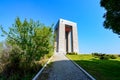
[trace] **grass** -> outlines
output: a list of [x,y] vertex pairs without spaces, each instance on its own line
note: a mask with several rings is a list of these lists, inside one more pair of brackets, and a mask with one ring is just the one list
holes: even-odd
[[95,78],[97,79],[95,80],[120,80],[120,57],[119,57],[116,59],[105,60],[101,60],[92,56],[93,55],[87,54],[83,54],[81,55],[67,55],[68,58],[74,61],[83,68]]

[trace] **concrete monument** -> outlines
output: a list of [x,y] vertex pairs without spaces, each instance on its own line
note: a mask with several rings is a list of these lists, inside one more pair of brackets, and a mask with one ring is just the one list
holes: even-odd
[[55,36],[55,52],[62,53],[72,52],[76,52],[79,53],[78,42],[78,37],[77,28],[77,24],[73,22],[62,19],[59,19],[59,20],[56,25],[55,28],[55,32],[54,30]]

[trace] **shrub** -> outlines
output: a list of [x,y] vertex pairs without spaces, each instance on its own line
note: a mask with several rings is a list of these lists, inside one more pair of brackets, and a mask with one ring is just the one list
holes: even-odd
[[92,57],[93,55],[96,59],[96,57],[102,60],[115,59],[118,57],[115,55],[108,55],[100,53],[92,53]]
[[68,55],[77,55],[79,53],[75,52],[67,52]]
[[104,60],[109,60],[111,58],[107,55],[101,55],[99,58],[99,59]]
[[98,53],[94,52],[96,53],[92,53],[92,56],[98,56],[100,54]]
[[27,80],[30,80],[37,71],[42,67],[41,64],[33,62],[31,63],[27,63],[24,58],[24,57],[21,56],[22,52],[22,50],[21,50],[17,47],[13,47],[12,50],[6,51],[4,50],[1,55],[0,60],[0,79],[5,80],[21,80],[21,78],[26,80],[26,76],[27,78]]
[[106,55],[105,54],[99,53],[94,52],[96,53],[92,53],[93,56],[98,57],[102,55]]
[[111,59],[116,59],[118,57],[114,55],[109,55]]
[[120,57],[120,54],[117,56]]
[[53,35],[52,26],[50,27],[46,26],[38,21],[37,22],[32,20],[32,19],[29,21],[26,19],[22,22],[19,17],[17,19],[16,17],[15,23],[10,27],[8,32],[4,30],[2,26],[0,26],[0,28],[3,34],[4,35],[8,38],[6,39],[8,43],[12,46],[15,45],[19,46],[19,48],[23,51],[24,51],[22,55],[22,57],[24,57],[26,59],[27,63],[31,63],[33,61],[37,61],[42,57],[47,54],[51,51],[53,50],[53,39],[54,41]]
[[16,77],[12,75],[16,75],[17,76],[16,72],[17,73],[19,70],[20,72],[19,64],[22,64],[20,63],[21,59],[20,54],[21,56],[21,51],[18,47],[14,46],[12,49],[6,50],[8,49],[3,50],[0,58],[0,64],[4,64],[2,65],[0,65],[1,69],[0,71],[1,73],[0,74],[4,76],[6,76],[4,77],[9,79],[10,78],[11,80],[12,77]]
[[102,60],[102,58],[105,54],[94,52],[96,53],[92,53],[92,56],[96,58],[101,58]]
[[[16,18],[15,23],[9,28],[9,32],[5,31],[1,25],[0,28],[3,33],[4,36],[5,34],[7,38],[6,40],[8,41],[6,41],[13,49],[8,52],[5,53],[7,54],[3,54],[0,60],[0,66],[1,68],[1,63],[2,61],[4,65],[1,71],[4,71],[0,73],[1,74],[3,73],[4,77],[5,76],[7,80],[12,79],[21,80],[18,78],[20,75],[20,78],[23,77],[27,76],[25,75],[32,77],[31,74],[35,73],[40,69],[41,65],[42,64],[35,63],[38,61],[44,56],[52,51],[53,51],[53,36],[52,27],[50,27],[46,26],[38,21],[39,22],[32,21],[34,20],[27,21],[26,18],[23,22],[18,18]],[[49,54],[48,57],[49,57],[53,54]],[[8,75],[7,77],[6,75],[7,73]],[[13,47],[16,46],[18,47]],[[5,74],[4,73],[5,71]]]

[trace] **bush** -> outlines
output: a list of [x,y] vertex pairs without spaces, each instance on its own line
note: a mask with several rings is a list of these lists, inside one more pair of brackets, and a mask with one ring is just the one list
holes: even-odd
[[3,78],[3,77],[2,76],[5,76],[4,78],[12,80],[12,79],[16,78],[15,79],[18,77],[19,71],[23,70],[22,69],[21,70],[19,66],[21,63],[20,64],[21,59],[20,54],[21,56],[21,51],[18,47],[14,46],[13,48],[8,50],[8,49],[3,50],[0,58],[0,64],[4,64],[2,65],[0,65],[1,69],[0,71],[0,75],[1,75],[0,77]]
[[116,59],[118,57],[114,55],[110,55],[111,60],[112,59]]
[[[18,78],[18,77],[22,78],[26,76],[28,77],[29,76],[32,78],[31,74],[33,74],[37,72],[41,67],[41,64],[35,63],[38,61],[44,56],[47,55],[49,57],[53,54],[46,55],[49,53],[52,51],[53,51],[53,37],[52,26],[50,27],[46,26],[38,21],[36,22],[32,20],[28,21],[26,19],[22,22],[19,18],[16,18],[15,23],[9,28],[9,32],[5,31],[1,25],[0,28],[3,33],[3,35],[6,35],[7,37],[6,41],[11,47],[14,47],[13,49],[8,52],[5,53],[7,54],[3,54],[0,60],[0,66],[1,72],[0,74],[3,74],[8,80],[11,79],[22,80]],[[1,62],[3,62],[2,67],[5,67],[1,69]],[[13,46],[18,46],[16,47]],[[1,80],[1,75],[0,78]]]
[[31,63],[33,61],[37,61],[42,57],[47,54],[52,50],[53,50],[53,43],[54,37],[53,39],[54,34],[53,36],[52,25],[51,27],[47,26],[46,26],[38,21],[37,22],[32,20],[32,19],[29,21],[26,19],[22,22],[19,17],[17,17],[14,24],[9,28],[9,31],[5,31],[2,26],[0,26],[1,32],[2,30],[3,35],[7,36],[7,40],[6,38],[7,41],[11,46],[16,45],[23,51],[25,52],[22,53],[22,57],[24,57],[26,59],[27,63]]
[[104,55],[106,54],[98,53],[92,53],[92,56],[97,57],[99,57]]
[[104,60],[109,60],[111,58],[107,55],[101,55],[99,58],[99,59]]
[[0,79],[5,80],[18,80],[25,79],[30,80],[36,73],[37,71],[38,73],[39,69],[41,69],[41,66],[42,68],[41,64],[33,62],[31,63],[27,63],[24,58],[24,57],[21,56],[22,52],[22,50],[21,50],[17,47],[13,47],[11,50],[7,51],[4,50],[1,55],[0,60],[0,64],[3,64],[1,65],[0,66]]
[[75,52],[67,52],[68,55],[77,55],[79,53]]
[[99,56],[99,53],[92,53],[92,56]]
[[104,56],[106,54],[98,53],[92,53],[92,57],[93,55],[96,59],[96,56],[98,58]]
[[117,56],[120,57],[120,54]]
[[108,55],[100,53],[92,53],[92,57],[93,55],[96,59],[96,57],[102,60],[115,59],[118,57],[114,55]]

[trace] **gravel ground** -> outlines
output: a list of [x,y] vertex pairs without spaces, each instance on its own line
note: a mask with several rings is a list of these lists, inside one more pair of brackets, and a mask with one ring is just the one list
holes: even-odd
[[[58,53],[54,55],[52,61],[53,62],[51,66],[48,68],[44,70],[42,74],[45,74],[47,73],[48,77],[45,78],[47,79],[44,78],[44,80],[87,80],[91,80],[77,67],[69,60],[67,60],[69,59],[65,57],[65,55],[59,53],[58,55]],[[43,78],[41,78],[46,76],[46,75],[43,76],[43,75],[39,78],[39,80],[43,80]]]

